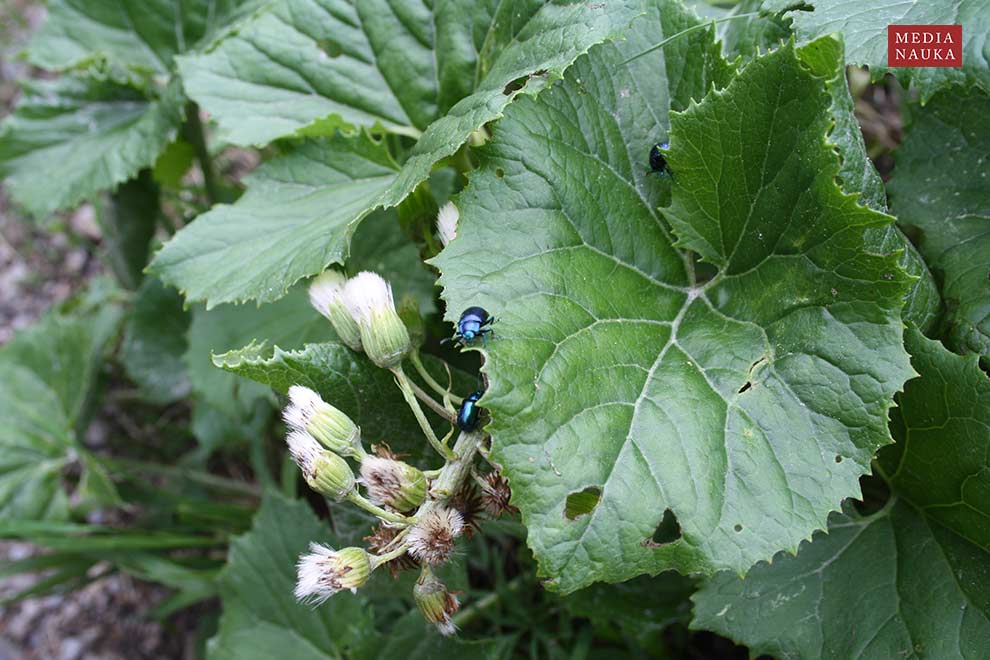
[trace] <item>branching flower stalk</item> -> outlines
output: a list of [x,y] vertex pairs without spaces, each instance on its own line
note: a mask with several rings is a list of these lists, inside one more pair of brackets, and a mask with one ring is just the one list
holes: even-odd
[[[376,554],[355,547],[338,550],[314,544],[309,554],[299,558],[296,594],[299,599],[319,603],[342,590],[361,587],[377,567],[406,556],[405,563],[420,562],[424,568],[413,595],[420,610],[444,635],[456,632],[452,617],[459,609],[459,601],[429,569],[450,559],[457,539],[470,525],[452,499],[472,476],[474,463],[485,434],[478,430],[461,431],[452,448],[447,444],[455,429],[440,441],[429,422],[421,403],[453,425],[457,416],[452,401],[464,401],[436,382],[426,370],[405,323],[396,310],[390,284],[375,273],[363,272],[350,279],[330,270],[314,280],[310,287],[310,303],[333,323],[339,335],[348,335],[348,346],[364,353],[379,367],[389,370],[429,444],[446,460],[442,469],[423,471],[384,451],[365,452],[359,428],[345,413],[322,399],[318,392],[298,385],[289,389],[290,402],[283,416],[291,430],[286,441],[309,486],[334,502],[347,501],[379,518],[384,525],[369,539]],[[407,356],[428,386],[443,397],[443,405],[409,378],[402,367]],[[450,241],[455,234],[456,214],[444,229]],[[403,308],[408,317],[415,317],[419,311],[406,304]],[[359,463],[359,478],[355,474],[347,459]]]
[[424,434],[431,445],[445,459],[452,460],[456,458],[456,454],[439,440],[430,425],[420,405],[411,382],[402,369],[400,364],[391,369],[404,398],[412,411]]

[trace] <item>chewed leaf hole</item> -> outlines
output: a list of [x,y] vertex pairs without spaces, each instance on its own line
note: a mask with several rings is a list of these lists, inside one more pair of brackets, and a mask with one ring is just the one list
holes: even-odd
[[341,46],[334,42],[327,40],[318,40],[317,45],[325,54],[331,58],[339,57],[343,53]]
[[651,538],[644,541],[643,545],[656,548],[673,542],[681,538],[682,534],[680,525],[674,513],[668,507],[665,511],[662,519]]
[[496,177],[500,179],[504,177],[505,173],[503,169],[501,168],[496,168],[495,173]]
[[581,516],[591,513],[598,504],[600,500],[602,492],[601,488],[596,486],[589,486],[580,491],[573,492],[567,496],[565,504],[564,515],[569,520],[574,520]]
[[739,395],[747,391],[752,387],[752,383],[748,380],[738,391]]

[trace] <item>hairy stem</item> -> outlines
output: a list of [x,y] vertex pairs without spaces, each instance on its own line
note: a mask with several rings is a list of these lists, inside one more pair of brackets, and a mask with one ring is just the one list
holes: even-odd
[[457,458],[453,452],[437,438],[422,409],[417,398],[412,384],[399,365],[392,370],[402,394],[417,420],[424,434],[431,445],[440,455],[449,460]]
[[390,512],[374,504],[353,490],[347,497],[348,500],[363,509],[383,520],[390,523],[398,525],[407,525],[412,521],[408,518],[400,514]]
[[422,362],[418,348],[411,352],[410,358],[417,371],[424,382],[440,396],[448,398],[457,405],[462,404],[463,398],[453,394],[449,391],[449,387],[447,388],[442,387],[428,372]]

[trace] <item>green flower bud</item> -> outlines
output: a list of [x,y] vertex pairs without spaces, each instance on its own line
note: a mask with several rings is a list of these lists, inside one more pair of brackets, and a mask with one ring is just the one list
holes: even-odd
[[290,387],[289,392],[290,404],[283,413],[284,420],[291,428],[309,433],[328,449],[336,453],[346,456],[364,457],[365,453],[361,445],[360,430],[346,414],[322,400],[318,392],[299,385]]
[[348,589],[354,592],[368,581],[372,568],[369,555],[364,549],[356,547],[347,547],[338,551],[323,545],[310,543],[310,554],[300,556],[297,566],[297,583],[295,589],[295,595],[298,600],[315,604],[323,603],[330,597],[342,590]]
[[404,512],[417,508],[425,499],[427,491],[427,480],[422,471],[404,462],[375,456],[367,456],[362,461],[360,470],[361,482],[366,487],[368,499],[378,506],[387,506],[397,511]]
[[398,365],[411,348],[411,340],[405,325],[396,312],[391,287],[385,280],[375,273],[365,271],[347,281],[343,293],[344,304],[360,328],[361,340],[365,352],[379,367],[391,369]]
[[452,621],[452,616],[459,610],[459,602],[456,596],[449,592],[443,582],[436,578],[430,570],[426,568],[415,585],[413,591],[416,604],[425,619],[436,626],[442,635],[448,636],[456,632],[456,626]]
[[354,474],[346,461],[338,455],[323,449],[315,439],[307,433],[299,431],[292,431],[287,439],[291,455],[300,468],[307,483],[312,489],[335,501],[341,501],[355,490],[356,484]]
[[309,286],[309,297],[311,305],[322,315],[330,321],[340,339],[353,350],[361,351],[362,347],[360,330],[357,323],[344,305],[342,295],[346,279],[342,273],[329,269],[314,279]]

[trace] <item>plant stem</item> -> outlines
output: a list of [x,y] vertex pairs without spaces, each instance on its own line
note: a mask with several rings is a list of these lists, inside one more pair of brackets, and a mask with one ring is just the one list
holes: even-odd
[[444,388],[437,382],[433,378],[425,368],[422,362],[418,348],[411,352],[410,358],[420,376],[426,384],[438,394],[443,397],[447,397],[456,404],[459,405],[463,402],[463,398],[451,393],[448,388]]
[[[431,493],[435,495],[440,502],[452,496],[471,473],[472,464],[484,434],[478,431],[462,432],[458,437],[453,448],[454,458],[448,461],[431,487]],[[428,502],[421,507],[418,516],[433,502]]]
[[372,555],[372,570],[373,570],[386,563],[400,556],[406,552],[409,546],[402,544],[393,550],[381,555]]
[[190,100],[186,108],[186,123],[184,127],[185,138],[193,148],[201,170],[208,200],[211,206],[219,202],[219,191],[212,161],[207,148],[204,129],[200,117],[198,105]]
[[452,617],[452,622],[459,627],[463,627],[475,619],[479,614],[499,601],[503,595],[510,594],[518,591],[522,584],[522,576],[518,576],[508,582],[502,590],[493,592],[489,594],[467,607],[463,609]]
[[349,501],[371,513],[384,521],[398,525],[408,525],[411,521],[408,517],[398,514],[390,512],[374,504],[353,490],[347,497]]
[[428,441],[439,454],[449,460],[457,458],[447,446],[440,442],[426,418],[417,398],[411,382],[399,365],[392,370],[402,394],[417,420]]
[[427,405],[433,411],[451,423],[455,422],[455,417],[454,413],[435,400],[414,382],[410,380],[410,384],[416,397]]
[[257,497],[261,494],[257,485],[189,469],[169,466],[133,459],[100,457],[100,461],[105,465],[112,466],[115,470],[136,472],[141,471],[175,478],[184,479],[221,490],[227,490]]

